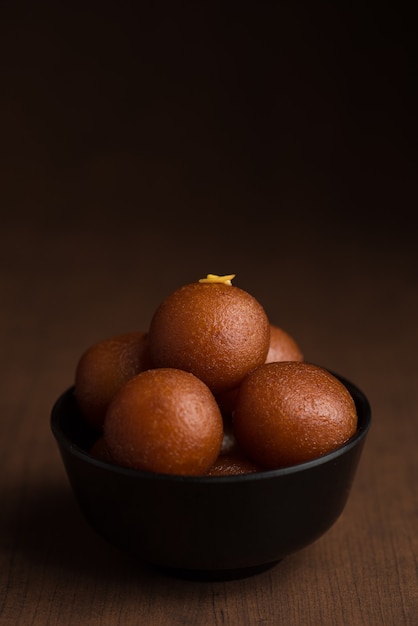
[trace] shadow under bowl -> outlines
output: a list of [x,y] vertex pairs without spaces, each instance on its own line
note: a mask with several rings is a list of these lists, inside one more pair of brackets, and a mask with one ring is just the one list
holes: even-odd
[[128,469],[95,459],[87,452],[97,435],[87,425],[76,404],[73,386],[65,391],[54,404],[51,416],[51,429],[59,448],[69,481],[80,509],[88,522],[101,536],[119,548],[148,563],[180,576],[199,579],[226,579],[247,576],[272,566],[285,557],[313,543],[331,527],[341,514],[347,501],[371,420],[370,404],[362,391],[346,379],[338,376],[355,400],[358,416],[357,433],[341,447],[314,460],[285,468],[238,476],[196,477],[175,476]]

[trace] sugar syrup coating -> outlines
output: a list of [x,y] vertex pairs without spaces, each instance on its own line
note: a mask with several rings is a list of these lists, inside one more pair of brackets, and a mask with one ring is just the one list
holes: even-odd
[[355,434],[357,427],[357,415],[354,401],[345,386],[333,375],[321,367],[304,362],[275,362],[263,365],[246,377],[240,387],[233,417],[233,430],[238,443],[247,456],[267,469],[274,469],[292,465],[316,458],[339,447]]
[[183,286],[168,296],[156,310],[150,324],[149,335],[151,356],[156,367],[172,367],[191,372],[207,384],[214,394],[236,387],[247,374],[265,361],[269,347],[270,327],[266,312],[260,303],[249,293],[233,285],[224,283],[207,283],[197,282]]
[[219,408],[213,395],[207,386],[193,374],[173,368],[159,368],[145,371],[128,381],[113,399],[107,412],[104,427],[104,436],[107,447],[113,460],[122,466],[166,474],[189,475],[203,475],[215,461],[220,452],[223,438],[223,421]]
[[135,375],[144,370],[149,369],[152,365],[149,349],[147,332],[133,331],[107,338],[89,346],[81,356],[76,367],[74,389],[75,398],[82,413],[89,424],[98,430],[102,429],[106,411],[113,397],[126,382]]

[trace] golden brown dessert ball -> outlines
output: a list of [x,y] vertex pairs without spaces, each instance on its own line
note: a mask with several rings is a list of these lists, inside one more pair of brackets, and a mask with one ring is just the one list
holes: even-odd
[[226,454],[220,455],[215,462],[210,468],[207,473],[208,476],[230,476],[247,474],[262,471],[261,467],[249,459],[241,452],[237,451]]
[[155,312],[150,325],[149,334],[151,357],[156,367],[172,367],[191,372],[208,385],[212,392],[216,394],[237,386],[248,373],[264,362],[268,352],[270,331],[268,318],[261,304],[249,293],[231,284],[195,282],[184,286],[175,291],[162,302]]
[[99,460],[104,461],[110,463],[114,463],[114,462],[110,454],[103,436],[102,434],[92,445],[89,450],[89,454],[95,458]]
[[266,363],[280,361],[303,361],[303,355],[301,350],[295,339],[291,336],[283,329],[275,325],[271,324],[270,327],[270,342],[269,349],[266,360]]
[[303,362],[276,362],[263,365],[246,377],[240,387],[233,418],[233,427],[237,442],[247,456],[267,469],[273,469],[300,463],[318,457],[339,447],[355,434],[357,426],[357,416],[355,404],[347,389],[337,378],[321,367]]
[[101,430],[107,408],[112,398],[125,382],[135,375],[151,366],[147,334],[143,332],[129,332],[100,341],[88,347],[79,360],[76,367],[74,392],[77,403],[87,422],[96,429]]
[[107,412],[104,427],[104,437],[111,456],[115,462],[126,467],[168,474],[189,475],[204,475],[216,459],[220,451],[223,437],[223,423],[221,414],[213,395],[207,386],[191,373],[171,368],[159,368],[142,372],[127,382],[112,401]]

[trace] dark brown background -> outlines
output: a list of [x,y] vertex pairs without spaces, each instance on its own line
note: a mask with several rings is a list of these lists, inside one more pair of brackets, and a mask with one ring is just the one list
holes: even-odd
[[[414,624],[418,604],[417,465],[418,295],[416,233],[416,111],[413,19],[400,4],[390,10],[365,4],[348,10],[323,3],[79,3],[5,3],[0,8],[1,396],[0,614],[3,625],[28,624],[243,624]],[[171,580],[114,551],[91,532],[75,507],[49,426],[50,407],[59,393],[72,383],[76,361],[85,346],[107,336],[133,329],[146,329],[155,308],[172,289],[209,273],[237,273],[235,283],[257,296],[273,321],[295,336],[306,357],[355,381],[371,399],[374,423],[346,511],[334,527],[315,544],[256,578],[226,583],[192,583]]]

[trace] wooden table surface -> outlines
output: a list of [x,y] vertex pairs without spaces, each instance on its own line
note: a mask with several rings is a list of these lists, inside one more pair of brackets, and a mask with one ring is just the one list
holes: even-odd
[[[408,19],[363,11],[361,21],[335,9],[327,22],[325,9],[289,8],[233,12],[190,6],[186,18],[172,8],[147,14],[128,6],[68,8],[44,4],[21,11],[11,4],[2,8],[0,40],[1,93],[0,368],[0,624],[5,625],[248,625],[397,626],[418,624],[418,258],[414,225],[416,163],[411,141],[417,122],[408,73],[409,44]],[[263,304],[271,320],[293,334],[307,358],[354,381],[371,400],[373,422],[346,508],[334,526],[319,540],[265,572],[249,578],[222,582],[191,582],[168,576],[115,550],[90,529],[76,506],[49,424],[52,403],[73,382],[75,366],[82,351],[92,342],[128,330],[146,330],[155,307],[173,289],[209,273],[236,273],[235,284],[251,292]]]

